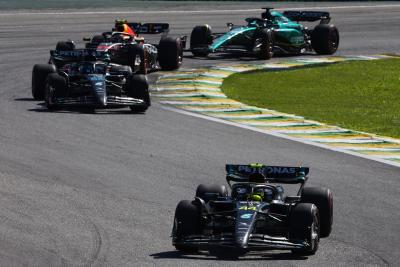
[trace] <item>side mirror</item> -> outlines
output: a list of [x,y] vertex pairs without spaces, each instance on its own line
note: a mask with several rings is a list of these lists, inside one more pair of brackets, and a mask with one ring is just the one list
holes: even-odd
[[229,29],[232,29],[233,25],[234,27],[233,23],[229,22],[228,21],[227,26]]
[[89,37],[85,37],[84,36],[83,41],[88,42],[92,41],[91,40],[91,38]]

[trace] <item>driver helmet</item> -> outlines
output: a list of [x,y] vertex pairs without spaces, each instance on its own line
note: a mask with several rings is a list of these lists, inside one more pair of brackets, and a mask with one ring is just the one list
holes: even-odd
[[127,20],[125,19],[119,19],[115,21],[115,31],[122,32],[126,33],[134,37],[136,36],[136,34],[133,29],[129,26]]
[[249,199],[249,200],[254,201],[261,202],[264,198],[264,193],[263,189],[254,189],[253,193],[250,194]]
[[124,32],[124,25],[127,24],[127,20],[125,19],[118,19],[116,20],[115,21],[115,30],[120,32]]

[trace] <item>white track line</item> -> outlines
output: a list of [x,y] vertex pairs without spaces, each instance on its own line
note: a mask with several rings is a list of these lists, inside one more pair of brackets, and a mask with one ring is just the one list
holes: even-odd
[[270,131],[260,129],[246,125],[237,123],[230,121],[224,120],[217,118],[208,116],[179,109],[172,107],[161,106],[161,108],[167,110],[199,118],[205,119],[211,121],[225,124],[245,129],[250,130],[264,134],[273,136],[293,141],[305,144],[322,148],[337,152],[348,154],[354,156],[367,159],[386,164],[398,167],[400,167],[400,163],[375,157],[354,152],[338,148],[336,148],[322,144],[308,141]]
[[[169,10],[159,11],[155,10],[131,11],[82,11],[60,12],[14,12],[0,13],[0,16],[17,16],[48,15],[80,15],[115,14],[209,14],[232,13],[255,12],[260,12],[262,9],[232,9],[218,10],[212,9],[214,10]],[[292,9],[293,10],[318,10],[325,9],[323,10],[340,9],[352,9],[385,8],[400,8],[400,5],[393,4],[389,5],[383,5],[343,6],[312,7],[308,7],[278,8],[274,9],[279,11]]]

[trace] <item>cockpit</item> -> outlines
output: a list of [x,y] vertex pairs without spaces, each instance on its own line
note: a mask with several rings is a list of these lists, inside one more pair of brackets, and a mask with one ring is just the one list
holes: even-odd
[[232,186],[232,198],[238,201],[253,201],[266,202],[270,202],[276,198],[278,192],[277,191],[274,185],[260,185],[244,183],[237,183]]
[[80,62],[69,64],[64,65],[63,70],[65,72],[70,74],[78,74],[82,75],[95,74],[105,74],[107,71],[107,64],[106,64],[102,62],[92,62],[82,61],[84,62]]
[[265,26],[267,22],[266,20],[254,17],[248,17],[250,18],[246,18],[245,21],[247,22],[247,26],[259,27],[263,27]]

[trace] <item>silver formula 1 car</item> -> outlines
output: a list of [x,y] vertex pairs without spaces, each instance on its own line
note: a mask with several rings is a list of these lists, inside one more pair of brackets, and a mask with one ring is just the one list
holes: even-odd
[[50,110],[60,109],[64,107],[80,107],[84,106],[97,109],[129,107],[134,112],[144,112],[151,105],[146,75],[133,73],[131,67],[110,63],[109,61],[99,59],[104,55],[95,50],[87,49],[76,49],[71,51],[51,50],[49,64],[38,64],[34,65],[32,73],[32,94],[35,100],[44,100],[47,108]]
[[[276,250],[290,250],[295,254],[303,256],[316,254],[320,238],[329,236],[332,230],[333,214],[333,200],[332,193],[328,188],[304,187],[310,168],[300,167],[291,167],[269,166],[258,164],[249,165],[226,165],[227,174],[226,179],[230,188],[230,195],[225,185],[199,185],[194,200],[181,200],[176,208],[172,234],[172,242],[176,249],[185,252],[195,252],[199,250],[208,250],[210,254],[238,256],[250,251]],[[299,184],[300,188],[295,196],[286,196],[282,184]]]

